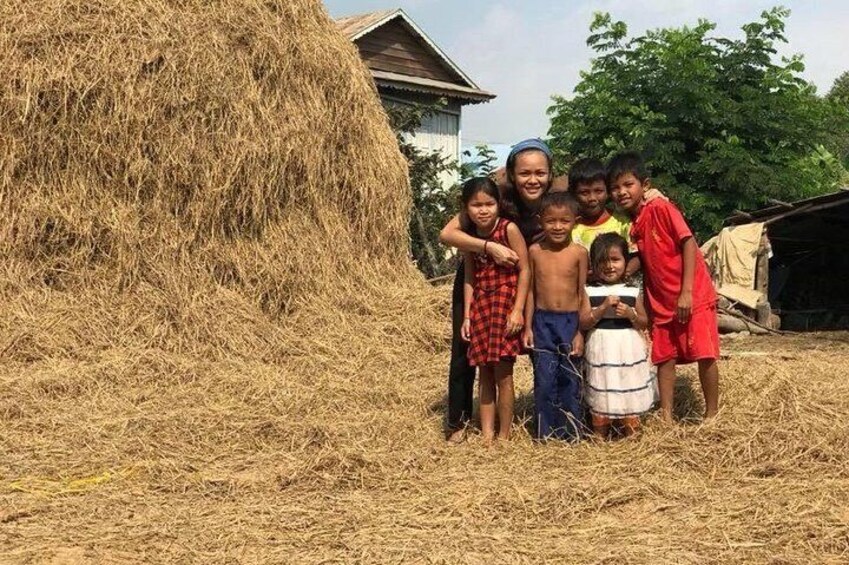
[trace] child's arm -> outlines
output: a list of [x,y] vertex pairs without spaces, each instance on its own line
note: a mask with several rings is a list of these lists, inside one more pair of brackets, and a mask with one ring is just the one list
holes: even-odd
[[641,263],[640,258],[638,253],[633,253],[630,257],[626,265],[625,273],[625,277],[627,278],[632,276],[641,269]]
[[697,246],[694,237],[690,236],[682,240],[682,251],[683,267],[681,289],[677,303],[677,318],[680,323],[685,323],[689,321],[692,307],[692,298],[693,284],[695,269]]
[[643,330],[648,328],[648,316],[645,307],[643,293],[641,292],[637,295],[636,304],[634,310],[635,316],[631,319],[633,327],[639,330]]
[[633,308],[620,301],[616,306],[616,315],[621,318],[626,318],[631,322],[633,327],[639,330],[647,328],[648,324],[648,318],[645,309],[642,294],[641,292],[636,299],[636,304]]
[[[583,300],[587,300],[585,286],[586,286],[588,267],[588,253],[586,249],[579,245],[577,249],[578,253],[578,293],[579,299],[583,304]],[[582,356],[584,352],[584,337],[580,329],[578,330],[573,338],[571,351],[573,356]]]
[[608,304],[608,297],[605,298],[605,302],[601,306],[594,308],[592,306],[588,295],[585,291],[582,296],[580,313],[579,317],[580,329],[585,331],[593,328],[601,317]]
[[529,274],[528,279],[528,291],[525,303],[525,326],[522,339],[525,349],[533,349],[534,344],[533,327],[533,318],[535,305],[534,294],[534,284],[533,253],[533,247],[528,253]]
[[581,298],[581,306],[579,310],[579,324],[581,330],[587,330],[592,328],[595,322],[592,315],[592,309],[588,294],[584,292]]
[[578,258],[578,292],[581,294],[585,293],[585,289],[587,280],[589,255],[587,249],[579,245],[577,246]]
[[628,254],[629,258],[626,264],[625,275],[626,279],[632,276],[641,269],[641,262],[638,249],[631,239],[631,221],[623,224],[620,231],[620,235],[625,239],[628,244]]
[[474,254],[467,251],[464,255],[464,314],[463,323],[461,327],[461,338],[465,341],[470,341],[470,314],[474,291],[475,266],[474,261]]
[[453,247],[463,252],[486,253],[499,265],[515,265],[518,261],[518,257],[514,251],[508,247],[500,244],[475,237],[463,231],[460,220],[460,215],[456,214],[440,231],[439,240],[443,245]]
[[592,308],[588,295],[585,292],[580,317],[580,326],[582,330],[588,330],[593,328],[601,319],[608,308],[619,306],[618,297],[610,296],[606,296],[603,302],[599,306]]
[[507,321],[507,334],[511,336],[516,334],[522,330],[525,322],[523,312],[528,294],[530,278],[530,270],[528,260],[528,251],[523,237],[517,226],[510,222],[507,226],[507,236],[510,247],[518,256],[518,265],[519,271],[515,303]]

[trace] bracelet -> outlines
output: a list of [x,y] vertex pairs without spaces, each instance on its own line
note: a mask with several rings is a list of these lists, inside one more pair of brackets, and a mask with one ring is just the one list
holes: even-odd
[[487,240],[485,240],[483,249],[483,253],[486,254],[487,254],[487,244],[490,242]]

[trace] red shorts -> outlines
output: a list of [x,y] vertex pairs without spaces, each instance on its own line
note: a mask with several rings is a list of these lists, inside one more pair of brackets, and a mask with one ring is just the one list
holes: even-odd
[[712,306],[692,314],[689,322],[683,324],[675,320],[666,323],[652,326],[652,350],[651,359],[653,364],[657,365],[674,359],[678,363],[690,363],[705,359],[719,359],[719,339],[716,307]]

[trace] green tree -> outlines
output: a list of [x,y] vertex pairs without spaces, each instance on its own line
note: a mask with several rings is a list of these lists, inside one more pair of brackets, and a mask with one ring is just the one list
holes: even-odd
[[[835,111],[843,114],[843,119],[837,122],[838,126],[835,130],[834,135],[834,142],[838,156],[845,168],[849,168],[849,128],[845,127],[845,123],[849,120],[849,70],[839,76],[834,82],[826,97],[829,101],[835,105]],[[849,179],[844,177],[843,183],[849,183]]]
[[827,96],[830,99],[839,104],[849,107],[849,71],[845,71],[835,80]]
[[438,276],[450,270],[452,266],[438,241],[439,231],[458,210],[458,187],[444,185],[440,178],[444,172],[456,170],[458,165],[455,161],[444,157],[437,152],[422,151],[412,143],[412,137],[425,119],[440,109],[441,105],[398,105],[386,106],[391,126],[395,132],[400,150],[408,162],[413,201],[409,229],[412,255],[420,270],[428,277]]
[[627,26],[605,14],[596,14],[587,42],[597,55],[570,99],[558,96],[549,110],[551,143],[561,163],[567,164],[582,156],[605,158],[625,147],[642,151],[654,173],[654,181],[681,206],[701,238],[714,233],[735,209],[752,209],[766,204],[769,198],[792,200],[833,190],[845,171],[832,152],[836,149],[834,132],[847,126],[834,104],[816,96],[815,88],[800,77],[804,67],[800,55],[776,61],[776,44],[785,42],[784,29],[789,10],[777,8],[762,13],[760,20],[742,26],[744,38],[734,39],[714,36],[715,24],[700,19],[696,26],[649,31],[641,37],[628,38]]
[[463,151],[463,155],[466,157],[465,162],[460,165],[460,178],[466,180],[474,177],[491,175],[496,169],[497,156],[494,150],[486,144],[479,144],[474,147],[474,153],[470,150]]

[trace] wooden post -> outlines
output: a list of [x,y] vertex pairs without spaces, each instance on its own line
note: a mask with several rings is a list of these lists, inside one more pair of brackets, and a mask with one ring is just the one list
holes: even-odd
[[756,311],[756,319],[758,323],[768,325],[770,321],[771,309],[768,299],[769,295],[769,253],[771,246],[767,234],[766,226],[762,233],[756,265],[755,282],[755,290],[759,291],[763,297],[757,306]]

